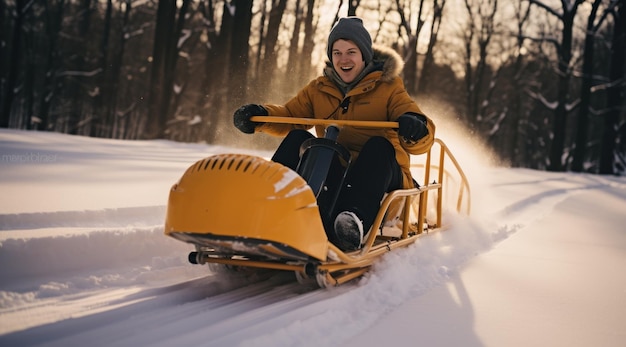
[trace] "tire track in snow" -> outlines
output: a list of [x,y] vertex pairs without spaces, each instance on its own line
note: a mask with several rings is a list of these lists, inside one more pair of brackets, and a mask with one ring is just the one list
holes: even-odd
[[[159,288],[146,289],[134,292],[127,290],[127,296],[122,291],[106,291],[92,295],[85,294],[61,298],[58,302],[49,304],[51,309],[57,308],[64,303],[75,301],[74,305],[81,305],[85,310],[73,314],[73,318],[38,326],[29,329],[0,336],[0,345],[16,345],[25,346],[44,341],[46,346],[89,345],[94,346],[125,346],[146,343],[146,330],[155,344],[171,338],[168,334],[174,325],[177,333],[190,334],[199,331],[206,333],[207,329],[215,331],[215,339],[225,332],[224,322],[235,322],[230,331],[235,331],[241,326],[243,317],[253,312],[265,311],[265,316],[271,317],[277,314],[275,309],[268,308],[274,304],[310,291],[312,287],[304,287],[296,282],[293,273],[268,272],[252,276],[248,274],[234,274],[230,276],[208,276]],[[296,302],[289,308],[280,307],[279,311],[295,309]],[[259,319],[259,314],[253,316],[252,321]],[[111,324],[102,325],[103,321]]]
[[30,213],[0,214],[0,231],[48,228],[97,227],[105,227],[109,228],[116,227],[141,226],[162,224],[166,209],[166,206],[146,206],[142,207],[135,207],[79,211],[65,211]]
[[[153,270],[186,263],[186,251],[192,250],[191,246],[164,236],[162,226],[140,227],[87,230],[82,229],[72,230],[67,229],[68,234],[63,234],[63,229],[50,236],[25,238],[11,238],[0,241],[0,274],[6,281],[43,278],[51,276],[55,278],[86,274],[90,276],[105,270],[135,267],[135,271],[128,275],[134,278],[141,274],[141,267],[149,266]],[[112,275],[109,281],[118,279],[121,283],[129,277]],[[5,289],[6,282],[0,285],[0,290]]]
[[589,190],[624,186],[621,182],[610,177],[594,176],[582,173],[580,177],[569,174],[565,175],[554,173],[543,173],[545,179],[519,180],[492,185],[503,190],[509,189],[513,191],[523,189],[530,191],[538,190],[536,186],[547,185],[550,189],[539,189],[539,193],[530,195],[526,194],[524,198],[511,202],[495,212],[491,217],[498,225],[498,230],[494,235],[494,241],[500,241],[519,230],[540,220],[553,211],[556,206],[572,196]]
[[[224,346],[235,345],[242,340],[242,335],[259,334],[260,323],[295,312],[300,308],[311,305],[349,290],[349,284],[335,290],[317,290],[313,287],[302,285],[296,282],[292,273],[288,272],[277,273],[267,280],[242,288],[184,307],[166,310],[169,318],[164,322],[157,318],[143,323],[145,329],[153,329],[148,340],[145,335],[127,336],[107,342],[106,346],[125,346],[141,344],[148,344],[152,346],[166,346],[191,344],[195,345],[200,344],[204,346]],[[66,341],[59,341],[58,346],[77,341],[73,339]],[[168,326],[164,332],[153,327],[161,325]],[[99,337],[99,335],[91,335],[84,340],[89,341]],[[173,330],[176,334],[172,335]],[[141,319],[143,315],[137,318]]]

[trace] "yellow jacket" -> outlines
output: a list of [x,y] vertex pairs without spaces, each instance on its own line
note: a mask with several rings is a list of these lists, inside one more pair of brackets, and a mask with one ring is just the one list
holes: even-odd
[[[374,47],[374,56],[373,61],[378,67],[364,77],[344,97],[343,93],[329,77],[333,68],[331,63],[327,62],[324,75],[313,80],[284,105],[263,105],[271,116],[347,120],[396,121],[399,116],[408,112],[423,114],[417,105],[411,98],[405,89],[400,75],[404,62],[396,52],[388,48]],[[366,141],[373,136],[384,136],[394,145],[397,160],[404,174],[404,188],[413,188],[413,183],[410,168],[410,154],[423,154],[429,150],[434,141],[435,125],[427,116],[428,135],[417,142],[410,144],[400,139],[396,130],[352,127],[342,127],[337,141],[351,152],[354,161]],[[265,123],[255,129],[259,131],[278,136],[284,136],[295,128],[308,129],[312,126],[270,123]],[[324,137],[325,130],[323,126],[316,126],[317,137]]]

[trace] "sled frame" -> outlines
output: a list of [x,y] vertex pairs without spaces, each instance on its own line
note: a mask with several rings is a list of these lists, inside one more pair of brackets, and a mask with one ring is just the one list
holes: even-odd
[[[411,166],[424,168],[423,185],[416,188],[395,190],[387,194],[381,202],[381,206],[362,248],[351,252],[344,252],[328,241],[328,258],[324,262],[317,259],[300,260],[280,259],[267,259],[245,256],[226,256],[215,255],[210,249],[196,244],[196,252],[190,253],[190,261],[197,264],[214,263],[233,266],[290,271],[294,271],[299,282],[314,281],[321,287],[336,286],[362,276],[380,256],[395,249],[408,246],[424,235],[447,228],[442,219],[444,194],[444,183],[447,177],[456,172],[459,180],[459,188],[456,194],[456,212],[469,215],[471,207],[470,187],[466,176],[456,159],[443,141],[437,138],[433,142],[439,147],[438,158],[438,165],[433,164],[433,147],[425,155],[425,163]],[[383,128],[398,128],[398,122],[382,122],[314,119],[265,116],[256,116],[251,118],[252,121],[310,125],[363,126]],[[398,201],[403,205],[399,218],[401,227],[401,235],[393,236],[381,235],[390,206]],[[435,194],[436,204],[436,217],[434,221],[427,221],[426,216],[429,194]],[[447,171],[446,162],[451,163],[453,171]],[[412,217],[417,219],[415,223],[410,222]],[[437,170],[436,179],[433,172]]]

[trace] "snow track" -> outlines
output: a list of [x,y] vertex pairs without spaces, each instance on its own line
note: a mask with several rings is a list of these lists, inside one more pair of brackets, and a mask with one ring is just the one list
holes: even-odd
[[[17,267],[1,266],[0,275],[9,281],[2,286],[0,316],[7,318],[0,331],[0,345],[32,345],[61,346],[75,345],[116,346],[144,345],[165,346],[201,343],[206,346],[245,345],[310,345],[312,341],[331,344],[367,327],[385,313],[379,308],[393,309],[412,296],[419,296],[446,281],[451,273],[468,259],[491,248],[493,244],[521,228],[520,224],[511,224],[486,226],[466,218],[451,216],[460,227],[424,237],[407,249],[401,249],[383,258],[363,280],[327,290],[319,290],[298,284],[293,273],[273,272],[212,273],[208,267],[188,265],[186,256],[193,247],[164,236],[160,219],[164,211],[161,206],[90,211],[68,211],[52,213],[26,213],[0,216],[0,228],[4,229],[0,254],[0,264],[17,263]],[[571,192],[565,189],[511,203],[499,213],[511,221],[537,215],[532,199],[542,200],[542,207],[555,204]],[[276,326],[283,326],[284,340],[277,341]],[[336,301],[332,298],[345,295],[353,299]],[[308,332],[308,324],[319,327],[314,331]],[[347,329],[341,325],[348,318]]]
[[298,284],[293,273],[267,271],[214,273],[206,266],[193,266],[187,262],[186,255],[194,247],[164,236],[161,225],[149,225],[155,222],[153,215],[163,214],[163,206],[95,211],[66,211],[54,213],[32,213],[0,215],[0,275],[2,279],[0,290],[0,339],[0,345],[31,346],[45,341],[48,346],[86,345],[125,346],[131,344],[145,345],[146,334],[134,336],[136,332],[149,330],[151,344],[167,345],[169,327],[173,325],[186,332],[202,331],[203,335],[217,339],[240,330],[242,324],[268,319],[317,300],[319,295],[330,296],[330,292],[312,292],[315,288]]
[[[20,230],[45,228],[100,227],[125,227],[135,225],[156,225],[162,223],[165,210],[165,206],[148,206],[146,207],[133,207],[109,209],[81,211],[63,211],[31,213],[17,213],[0,215],[0,231],[11,230]],[[0,233],[0,237],[6,237],[5,233]],[[40,230],[37,235],[41,235]]]
[[[35,231],[39,237],[10,238],[5,236],[0,247],[0,273],[5,281],[0,288],[0,345],[30,346],[34,345],[57,346],[79,345],[102,346],[121,346],[138,345],[167,346],[201,342],[205,346],[242,345],[276,342],[276,336],[266,336],[278,326],[284,326],[285,335],[279,345],[306,345],[312,342],[331,343],[365,327],[382,314],[375,307],[400,305],[407,296],[418,295],[447,279],[449,271],[474,254],[489,248],[493,241],[477,227],[464,235],[446,231],[444,238],[438,233],[423,238],[423,242],[389,255],[361,282],[370,285],[364,289],[355,282],[327,290],[298,284],[293,273],[272,271],[254,272],[212,273],[208,267],[188,264],[186,256],[193,246],[165,237],[160,225],[101,227],[80,227],[75,219],[70,227],[40,228]],[[118,211],[64,212],[76,216],[114,213]],[[344,329],[340,322],[353,316],[361,318]],[[318,330],[308,331],[307,324],[326,325],[324,334]],[[45,218],[38,214],[30,214],[41,226],[45,225]],[[336,301],[332,298],[348,295],[354,299]],[[20,264],[14,267],[4,265],[9,263]],[[395,275],[403,272],[406,277]]]
[[0,336],[0,344],[27,346],[46,341],[43,345],[52,346],[84,345],[109,346],[149,345],[156,346],[170,346],[179,344],[180,335],[170,336],[171,328],[190,338],[199,332],[208,343],[202,345],[212,345],[211,341],[236,336],[237,332],[263,321],[297,309],[303,305],[314,303],[324,297],[332,296],[332,292],[317,290],[311,287],[304,287],[296,282],[292,273],[269,272],[260,274],[238,273],[216,276],[212,274],[190,280],[159,287],[146,288],[134,287],[113,288],[79,293],[42,301],[13,310],[4,310],[3,314],[9,314],[18,320],[23,312],[25,320],[29,319],[28,313],[32,311],[44,312],[44,320],[48,310],[50,318],[59,316],[54,311],[62,308],[73,312],[67,319]]
[[233,150],[213,146],[183,144],[166,141],[122,141],[94,139],[43,132],[0,131],[0,147],[7,158],[23,155],[49,155],[55,161],[0,161],[0,316],[0,346],[287,346],[405,346],[426,345],[479,347],[544,345],[557,346],[623,346],[624,334],[626,281],[618,270],[626,266],[626,237],[623,231],[626,196],[626,181],[621,177],[552,173],[521,169],[487,168],[477,158],[474,146],[465,146],[470,152],[459,157],[470,176],[473,198],[471,219],[450,214],[451,229],[427,235],[411,246],[384,255],[362,279],[324,290],[297,284],[292,273],[279,272],[215,274],[208,267],[188,264],[187,255],[194,247],[163,236],[163,220],[169,188],[197,158]]

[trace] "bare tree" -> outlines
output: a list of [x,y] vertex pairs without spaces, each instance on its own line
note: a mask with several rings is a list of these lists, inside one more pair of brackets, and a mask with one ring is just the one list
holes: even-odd
[[516,42],[516,48],[513,56],[511,85],[511,89],[515,91],[509,101],[510,105],[509,110],[509,132],[510,144],[508,156],[513,166],[522,166],[525,161],[527,144],[529,141],[529,137],[526,131],[528,120],[528,107],[524,107],[522,95],[519,91],[524,90],[526,82],[521,78],[524,74],[526,64],[522,50],[524,50],[524,33],[530,14],[530,5],[524,6],[523,1],[518,1],[516,5],[515,15],[516,23],[516,30],[515,34]]
[[585,35],[585,41],[583,54],[582,75],[582,82],[580,92],[580,102],[578,109],[577,123],[575,144],[571,169],[576,172],[580,172],[584,169],[583,165],[587,148],[589,120],[589,109],[591,102],[591,91],[594,83],[593,74],[594,54],[597,31],[607,17],[607,15],[617,3],[615,1],[610,5],[596,23],[596,18],[598,10],[603,1],[601,0],[594,0],[592,6],[588,19]]
[[[263,85],[271,86],[276,74],[277,58],[278,60],[277,50],[278,38],[283,16],[285,12],[287,1],[285,0],[273,0],[268,21],[267,32],[264,38],[264,57],[261,61],[262,65],[260,73],[263,78]],[[268,91],[265,87],[264,90]]]
[[[485,118],[484,112],[488,105],[489,95],[493,90],[496,82],[487,83],[487,79],[493,78],[487,59],[489,45],[494,35],[495,27],[495,17],[497,10],[497,0],[479,0],[477,3],[470,0],[465,0],[465,6],[468,13],[468,27],[465,33],[465,72],[466,94],[466,104],[469,121],[469,125],[478,127]],[[477,47],[477,53],[473,52],[475,47]]]
[[421,70],[420,79],[417,92],[422,93],[426,92],[428,85],[427,81],[432,79],[431,71],[433,71],[434,64],[434,49],[438,39],[439,30],[443,19],[444,8],[447,0],[433,0],[433,7],[430,31],[430,35],[427,46],[427,50],[425,56],[423,66]]
[[91,86],[83,81],[84,77],[92,77],[86,71],[95,71],[91,68],[90,59],[93,52],[89,48],[91,43],[88,39],[91,25],[92,4],[91,0],[79,0],[76,16],[76,20],[68,30],[74,38],[74,43],[68,47],[68,51],[72,52],[79,51],[83,54],[69,54],[72,58],[68,65],[70,72],[75,71],[77,74],[66,75],[66,90],[71,98],[71,106],[63,126],[67,127],[65,131],[71,134],[79,134],[91,120],[92,112],[87,106],[87,91]]
[[553,171],[563,171],[565,166],[562,160],[565,147],[565,138],[568,114],[575,105],[575,103],[569,104],[570,82],[572,75],[571,65],[572,55],[572,44],[574,21],[578,8],[586,0],[561,0],[561,12],[538,0],[528,0],[533,5],[542,9],[559,20],[562,26],[560,42],[557,38],[549,38],[541,39],[553,44],[557,53],[558,60],[557,75],[557,94],[554,107],[544,96],[537,100],[543,101],[544,106],[552,110],[554,114],[554,118],[552,124],[552,143],[550,147],[548,170]]
[[[113,4],[112,0],[107,0],[101,41],[100,42],[100,51],[98,56],[101,72],[98,77],[97,87],[97,91],[93,100],[94,118],[92,121],[90,136],[101,136],[105,134],[104,125],[104,121],[108,118],[109,108],[111,100],[108,98],[110,93],[110,84],[108,80],[110,71],[107,59],[109,48],[109,38],[111,34]],[[105,97],[108,101],[105,107]]]
[[4,28],[0,32],[0,127],[8,127],[9,123],[8,116],[3,113],[3,103],[5,95],[4,90],[7,78],[7,75],[9,71],[7,67],[8,65],[8,59],[7,55],[8,47],[8,37],[6,28],[5,24],[6,18],[6,14],[8,11],[7,5],[5,1],[0,1],[0,28]]
[[176,12],[176,2],[171,0],[159,0],[158,4],[155,33],[154,37],[150,85],[151,86],[148,101],[148,113],[149,123],[147,131],[149,137],[159,137],[163,135],[165,131],[168,113],[163,108],[163,106],[169,105],[169,101],[166,82],[166,74],[171,63],[169,63],[171,51],[171,47],[174,41],[172,37],[173,33],[170,28],[174,27]]
[[58,92],[57,73],[58,72],[61,58],[59,56],[58,42],[61,31],[65,8],[64,0],[57,3],[55,7],[55,1],[44,1],[45,7],[47,13],[44,17],[46,31],[45,33],[47,45],[45,48],[44,71],[44,79],[38,98],[39,118],[35,127],[40,130],[52,130],[54,126],[53,121],[50,116],[51,104]]
[[297,84],[300,85],[304,83],[304,81],[308,80],[311,73],[311,58],[316,43],[314,42],[317,25],[314,21],[314,10],[316,6],[316,0],[307,0],[307,8],[306,15],[304,19],[304,34],[301,58],[297,76],[296,79]]
[[222,4],[221,16],[218,21],[215,17],[218,11],[213,10],[216,5],[212,0],[207,0],[203,6],[203,22],[207,24],[205,29],[207,37],[206,52],[203,63],[202,87],[202,93],[197,103],[200,110],[206,111],[206,119],[209,129],[204,138],[211,144],[218,139],[218,130],[230,123],[223,119],[221,112],[229,105],[228,97],[230,90],[228,86],[223,83],[227,78],[229,72],[228,68],[231,62],[230,54],[232,37],[235,26],[234,17],[234,9],[226,0]]
[[242,104],[246,100],[247,90],[249,86],[247,77],[250,64],[249,53],[249,42],[252,18],[252,10],[253,0],[234,0],[234,13],[233,20],[237,29],[232,32],[232,36],[230,50],[230,58],[228,68],[231,83],[229,85],[229,102],[236,105]]
[[[626,156],[623,151],[625,147],[623,143],[626,142],[626,126],[623,118],[620,124],[620,115],[623,115],[625,111],[626,79],[626,72],[624,69],[624,62],[626,59],[626,6],[623,0],[615,0],[616,4],[616,8],[614,12],[614,24],[611,48],[612,54],[610,64],[610,71],[607,98],[608,111],[604,116],[604,124],[601,145],[601,154],[599,168],[599,173],[604,174],[612,174],[616,173],[616,157],[620,157],[622,161],[622,165],[626,164],[624,162]],[[621,134],[622,151],[620,156],[616,152],[620,128]],[[625,171],[623,165],[621,171]]]
[[177,62],[179,49],[178,44],[178,40],[185,22],[185,17],[190,4],[192,0],[184,0],[179,11],[175,0],[159,0],[155,33],[150,87],[150,92],[148,100],[148,123],[147,136],[153,138],[162,137],[165,135],[167,122],[170,115],[170,107],[176,62]]
[[[417,78],[418,74],[417,65],[418,60],[417,57],[418,53],[417,50],[418,38],[425,21],[423,17],[425,0],[419,0],[417,14],[417,24],[414,30],[412,29],[410,21],[405,14],[406,8],[405,4],[398,0],[396,0],[396,8],[400,17],[400,28],[404,29],[408,40],[403,48],[405,65],[404,72],[404,81],[408,92],[414,94],[417,90]],[[408,13],[410,14],[414,12],[409,3]]]
[[[117,41],[119,47],[115,54],[112,55],[110,67],[103,71],[110,71],[103,82],[102,100],[105,105],[102,116],[106,125],[108,125],[107,133],[108,137],[117,138],[125,138],[125,133],[128,129],[128,116],[119,117],[117,112],[118,100],[119,96],[118,92],[120,85],[122,66],[126,50],[126,46],[130,29],[130,15],[132,7],[132,0],[124,0],[124,8],[121,25],[121,29],[117,37]],[[102,44],[104,45],[106,41],[103,37]],[[108,50],[103,53],[108,54]]]
[[294,89],[298,89],[310,79],[312,63],[311,58],[315,44],[314,41],[315,30],[314,29],[313,16],[316,0],[309,0],[305,1],[297,0],[295,8],[295,21],[289,47],[289,53],[286,71],[286,76],[282,79],[287,83],[283,83],[280,87],[283,94],[289,95],[293,94]]
[[302,30],[304,15],[301,0],[296,0],[294,12],[294,24],[291,32],[291,36],[288,50],[289,52],[287,64],[287,73],[290,75],[295,75],[297,72],[297,63],[302,57],[299,52],[300,40],[300,33]]
[[8,60],[9,65],[8,69],[8,76],[4,85],[3,86],[4,94],[2,97],[2,107],[0,119],[0,127],[8,128],[9,126],[12,107],[15,99],[15,91],[16,89],[20,62],[23,49],[21,46],[23,29],[24,18],[32,3],[25,0],[16,0],[16,7],[14,13],[13,24],[11,32],[13,33],[9,44],[11,48],[10,52],[10,56]]

